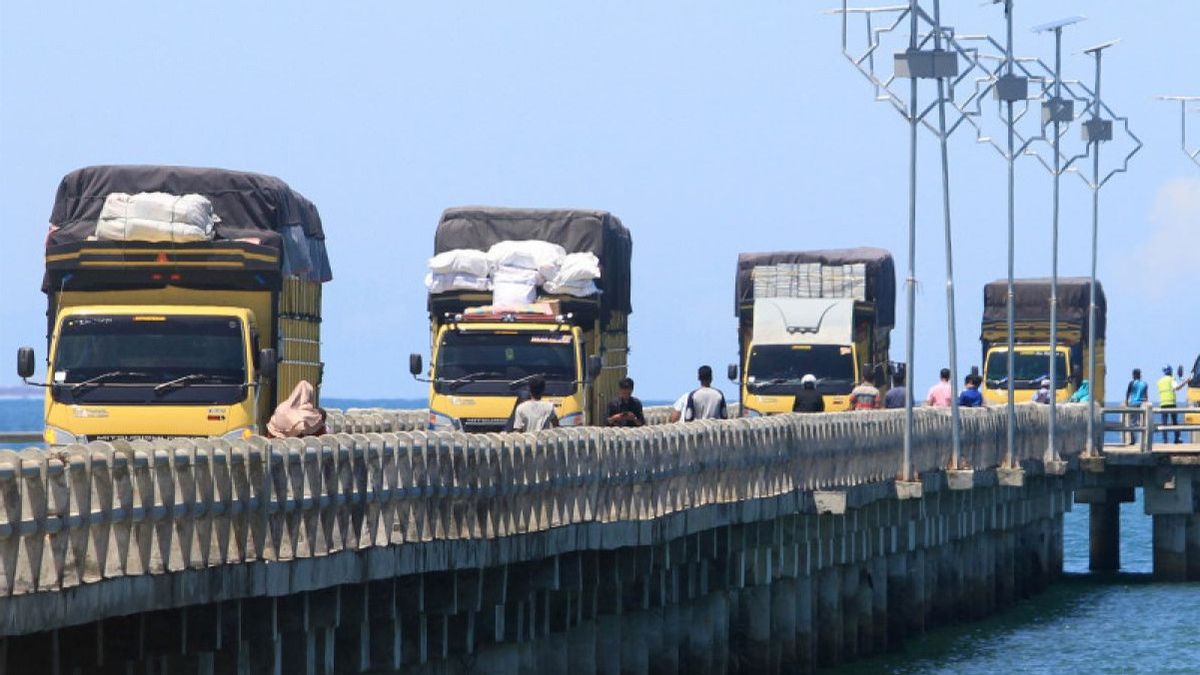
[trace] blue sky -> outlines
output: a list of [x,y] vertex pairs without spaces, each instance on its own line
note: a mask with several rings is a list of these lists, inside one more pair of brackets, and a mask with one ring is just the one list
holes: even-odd
[[[872,98],[866,83],[841,56],[839,20],[819,12],[834,2],[516,2],[391,3],[149,2],[55,3],[2,1],[0,5],[0,225],[4,240],[0,280],[0,354],[31,343],[44,355],[44,297],[39,290],[44,230],[59,177],[74,168],[95,163],[156,163],[218,166],[276,174],[317,202],[325,222],[335,279],[326,288],[326,396],[420,397],[425,391],[407,375],[406,354],[429,349],[422,278],[439,212],[452,204],[605,208],[619,215],[634,234],[634,262],[631,373],[643,398],[668,399],[691,386],[698,363],[722,367],[736,357],[733,268],[738,251],[874,245],[893,250],[900,270],[906,263],[907,135],[902,118]],[[1199,350],[1200,317],[1192,300],[1200,238],[1200,170],[1178,150],[1178,109],[1152,99],[1158,93],[1198,93],[1200,2],[1138,3],[1017,0],[1017,53],[1049,57],[1051,41],[1027,28],[1069,14],[1090,17],[1065,35],[1065,72],[1091,81],[1091,62],[1078,51],[1101,40],[1123,38],[1105,59],[1104,94],[1113,109],[1128,116],[1147,147],[1103,192],[1100,276],[1109,295],[1109,392],[1121,390],[1131,367],[1193,362]],[[950,143],[961,369],[978,363],[982,284],[1005,274],[1004,162],[964,132]],[[940,198],[934,139],[921,135],[916,385],[923,390],[947,362]],[[1025,159],[1018,166],[1018,275],[1043,275],[1049,271],[1050,178],[1038,165]],[[1087,274],[1091,200],[1081,181],[1068,175],[1063,184],[1061,272]],[[972,1],[945,2],[944,19],[962,32],[1003,34],[1001,10]],[[903,326],[896,326],[893,359],[903,357]],[[1200,114],[1194,114],[1194,138],[1200,143]],[[0,384],[18,382],[10,370]]]

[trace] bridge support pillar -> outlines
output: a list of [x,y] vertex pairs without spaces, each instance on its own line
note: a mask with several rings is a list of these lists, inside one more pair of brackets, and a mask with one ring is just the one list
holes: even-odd
[[1156,581],[1185,581],[1187,577],[1187,556],[1186,537],[1188,521],[1191,516],[1184,514],[1154,514],[1153,519],[1153,576]]
[[1120,567],[1120,501],[1108,498],[1108,490],[1104,490],[1104,499],[1089,502],[1089,570],[1093,572],[1117,572]]
[[842,662],[851,662],[857,659],[859,655],[859,618],[860,610],[859,595],[860,573],[857,565],[847,565],[842,567],[840,576],[842,584],[841,613],[843,625],[842,638]]
[[821,570],[818,577],[817,620],[817,651],[819,665],[824,667],[840,665],[843,655],[842,648],[843,640],[842,591],[841,568],[830,566]]
[[1186,566],[1186,577],[1188,581],[1200,581],[1200,514],[1188,514],[1185,537],[1186,555],[1187,559]]

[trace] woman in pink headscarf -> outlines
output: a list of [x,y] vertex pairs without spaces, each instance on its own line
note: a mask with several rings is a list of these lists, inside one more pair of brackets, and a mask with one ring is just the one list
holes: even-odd
[[299,437],[325,434],[326,411],[315,405],[315,388],[307,381],[301,380],[292,391],[288,398],[277,407],[267,425],[267,436],[275,438]]

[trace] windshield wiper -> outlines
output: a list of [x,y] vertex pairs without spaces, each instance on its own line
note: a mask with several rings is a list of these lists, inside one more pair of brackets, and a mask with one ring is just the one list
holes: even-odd
[[442,380],[443,383],[452,388],[457,388],[463,384],[477,380],[484,377],[501,375],[494,371],[477,371],[479,372],[470,373],[454,379],[446,380]]
[[144,377],[148,374],[142,372],[132,371],[116,370],[103,373],[71,385],[71,393],[75,394],[85,387],[97,385],[107,380],[118,377]]
[[154,394],[159,395],[171,389],[178,387],[186,386],[192,383],[214,379],[215,375],[204,373],[193,373],[160,383],[154,387]]
[[510,389],[516,389],[537,377],[547,378],[547,373],[533,373],[509,382],[508,385]]

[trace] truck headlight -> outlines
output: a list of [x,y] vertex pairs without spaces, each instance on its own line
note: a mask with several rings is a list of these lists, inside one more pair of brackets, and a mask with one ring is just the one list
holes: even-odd
[[559,423],[560,427],[567,427],[582,426],[584,422],[582,413],[578,412],[574,412],[566,415],[559,419]]
[[749,418],[761,417],[763,416],[761,412],[755,409],[743,406],[741,408],[741,416]]
[[60,428],[52,426],[47,426],[43,434],[45,442],[49,445],[65,445],[88,442],[86,436],[79,436]]
[[231,430],[222,435],[221,438],[226,441],[247,440],[256,434],[256,428],[253,426],[248,426],[244,427],[239,427]]
[[456,419],[443,414],[431,411],[429,415],[428,429],[438,431],[452,431],[460,429],[460,425]]

